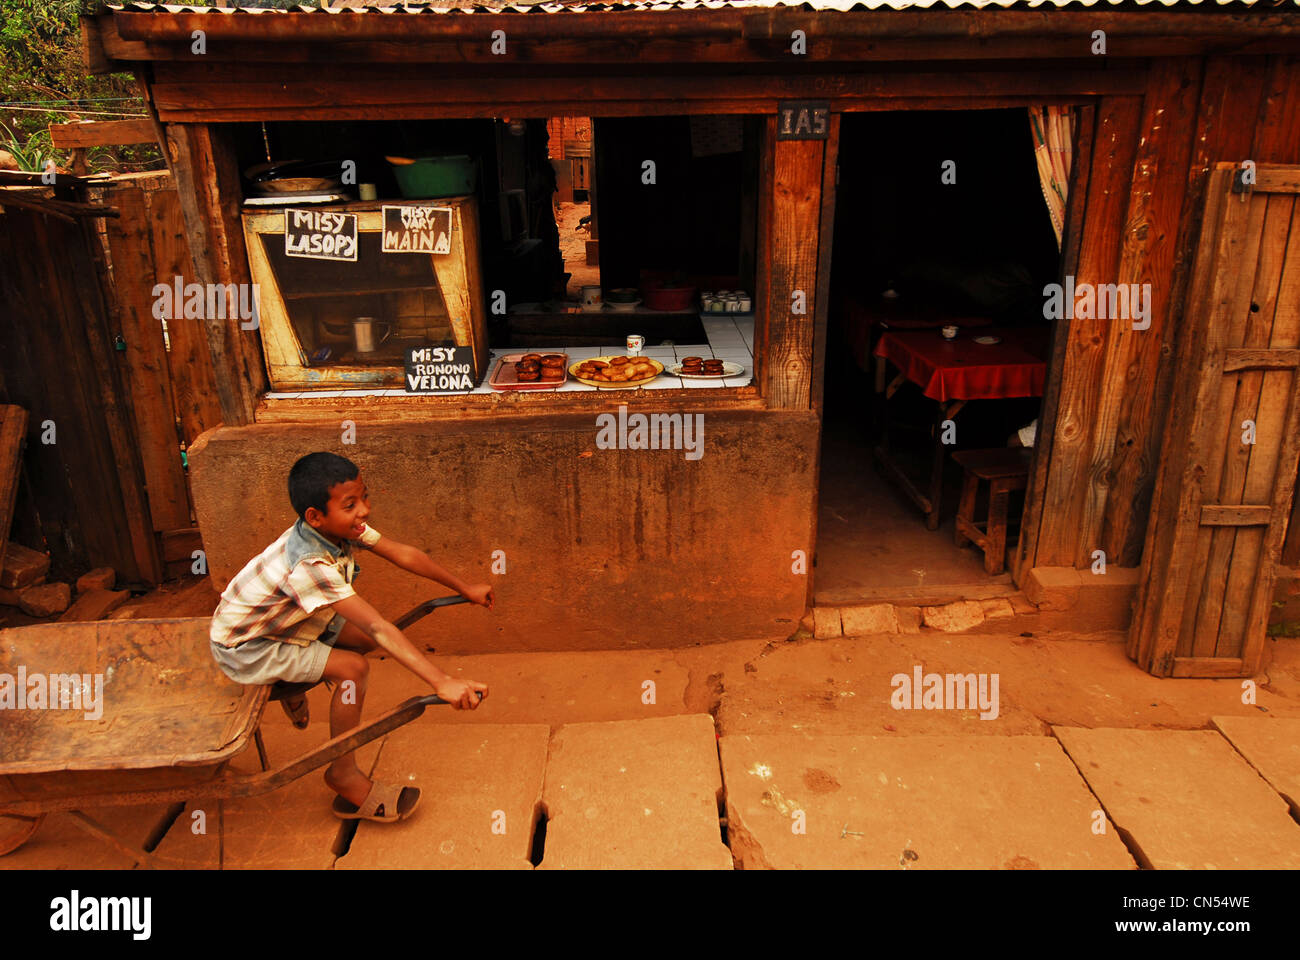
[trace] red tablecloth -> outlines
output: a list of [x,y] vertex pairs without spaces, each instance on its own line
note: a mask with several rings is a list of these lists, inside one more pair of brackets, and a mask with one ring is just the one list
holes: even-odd
[[949,311],[910,301],[876,298],[868,302],[849,300],[845,306],[845,328],[852,356],[860,369],[870,372],[872,366],[870,356],[872,338],[879,330],[890,329],[896,330],[937,329],[949,324],[964,327],[987,327],[993,322],[986,317]]
[[[873,354],[885,358],[905,374],[906,378],[920,386],[926,396],[938,401],[986,399],[1042,396],[1047,372],[1045,359],[1050,331],[1046,327],[1009,329],[989,328],[960,332],[956,339],[947,341],[935,330],[884,331]],[[986,345],[974,343],[974,336],[1001,336],[1001,343]]]

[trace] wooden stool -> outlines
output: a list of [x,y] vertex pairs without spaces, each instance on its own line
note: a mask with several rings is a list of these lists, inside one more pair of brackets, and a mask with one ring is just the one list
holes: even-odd
[[[991,449],[958,451],[951,458],[963,467],[965,474],[960,502],[955,522],[955,542],[960,548],[972,541],[985,552],[985,571],[992,576],[1003,572],[1005,565],[1007,526],[1007,507],[1010,491],[1026,489],[1033,450],[1022,448],[997,448]],[[980,480],[989,480],[989,508],[987,521],[982,529],[974,520],[974,511]]]

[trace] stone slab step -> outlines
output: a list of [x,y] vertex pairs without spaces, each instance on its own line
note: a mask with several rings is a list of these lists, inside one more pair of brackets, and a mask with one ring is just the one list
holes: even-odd
[[[924,868],[1009,869],[1058,868],[1132,869],[1136,866],[1112,826],[1097,835],[1099,805],[1056,740],[1041,736],[891,737],[773,735],[723,736],[719,744],[727,798],[728,835],[734,857],[743,868],[920,869]],[[795,832],[801,812],[803,833]]]
[[1268,717],[1213,717],[1212,721],[1216,727],[1260,774],[1289,804],[1295,816],[1300,817],[1300,719],[1283,719]]
[[722,786],[713,718],[705,713],[637,720],[567,724],[559,728],[552,738],[543,794],[548,820],[542,869],[734,869],[731,855],[721,838],[718,803]]
[[[271,793],[240,800],[192,802],[160,843],[155,855],[167,867],[215,869],[219,863],[227,869],[328,869],[334,862],[343,822],[330,812],[335,793],[324,782],[322,767]],[[314,714],[312,726],[301,732],[287,723],[263,723],[261,727],[270,765],[274,770],[329,738],[327,719],[321,714]],[[251,746],[230,762],[231,774],[248,775],[261,771],[256,746]],[[357,751],[358,766],[368,773],[380,752],[380,743],[371,743]],[[204,813],[206,833],[196,834],[193,813],[200,810]],[[265,716],[284,715],[278,703],[267,704]]]
[[420,804],[407,820],[391,824],[360,821],[348,852],[337,860],[335,869],[532,868],[530,854],[540,801],[549,737],[548,724],[507,725],[440,723],[427,714],[387,736],[371,777],[385,782],[419,787],[422,792]]
[[1052,729],[1110,816],[1150,867],[1161,869],[1225,869],[1300,868],[1300,826],[1290,817],[1287,804],[1217,731],[1206,731],[1057,728]]

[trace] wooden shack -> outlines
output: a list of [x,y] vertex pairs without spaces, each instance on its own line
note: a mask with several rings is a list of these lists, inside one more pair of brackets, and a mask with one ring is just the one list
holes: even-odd
[[[1030,400],[1037,427],[1006,573],[982,583],[899,586],[886,575],[910,564],[902,546],[857,588],[836,591],[830,603],[932,602],[1013,592],[1096,625],[1130,629],[1130,655],[1152,673],[1179,676],[1248,676],[1258,665],[1278,571],[1300,565],[1300,526],[1294,507],[1300,406],[1300,7],[1291,3],[926,4],[631,2],[404,5],[280,10],[115,4],[84,20],[88,62],[97,71],[135,70],[167,146],[201,284],[252,284],[261,254],[247,226],[250,166],[303,156],[353,159],[378,171],[380,201],[330,208],[376,218],[385,198],[383,154],[425,147],[492,159],[460,215],[479,225],[467,285],[493,348],[601,345],[572,315],[528,326],[491,306],[495,290],[513,305],[555,271],[549,210],[551,162],[533,137],[551,117],[592,117],[601,278],[606,292],[688,272],[698,286],[746,288],[753,301],[752,328],[735,321],[752,363],[744,378],[697,390],[682,379],[655,389],[412,395],[355,367],[277,386],[261,331],[205,314],[224,422],[190,451],[194,498],[211,572],[219,587],[292,521],[284,477],[297,456],[326,448],[356,460],[369,480],[376,528],[418,544],[457,572],[492,577],[501,601],[494,617],[450,614],[429,641],[443,651],[679,646],[731,636],[787,635],[820,594],[827,567],[819,476],[862,476],[868,459],[831,462],[823,436],[832,389],[873,411],[907,378],[843,364],[854,349],[879,352],[881,298],[911,275],[912,290],[941,284],[899,253],[945,248],[1025,258],[1016,275],[1076,289],[1109,290],[1112,310],[1042,308],[1042,384],[1005,395]],[[599,446],[600,416],[703,415],[703,454]],[[382,611],[407,607],[425,585],[385,572],[360,582]],[[695,319],[635,316],[653,342],[689,343]],[[934,525],[945,519],[942,449],[929,487],[910,488]],[[510,191],[526,191],[530,248],[494,203]],[[949,423],[980,423],[943,398],[920,457]],[[952,536],[910,514],[920,551]],[[1141,314],[1114,316],[1117,289],[1146,297]],[[859,542],[880,548],[870,522],[857,518]],[[1034,174],[1034,117],[1045,164]]]

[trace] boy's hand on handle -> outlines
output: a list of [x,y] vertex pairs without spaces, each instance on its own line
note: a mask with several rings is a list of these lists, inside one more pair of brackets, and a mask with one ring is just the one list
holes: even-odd
[[462,595],[472,602],[490,609],[493,607],[494,599],[491,586],[486,584],[478,584],[466,588]]
[[477,692],[481,691],[483,699],[488,695],[488,686],[479,682],[462,680],[448,677],[434,685],[434,692],[437,696],[457,709],[476,709],[481,698]]

